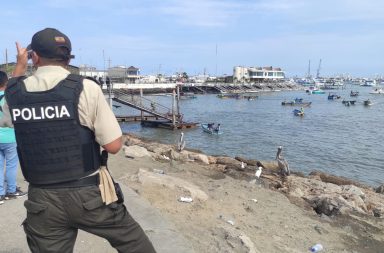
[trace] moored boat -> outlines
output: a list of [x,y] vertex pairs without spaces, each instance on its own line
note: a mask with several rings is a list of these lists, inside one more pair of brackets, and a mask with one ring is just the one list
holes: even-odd
[[204,132],[206,132],[210,134],[218,135],[222,134],[222,130],[220,128],[220,124],[218,124],[215,128],[214,123],[202,123],[201,126]]
[[371,103],[370,99],[368,99],[363,102],[365,106],[369,106],[372,105],[372,101]]
[[384,94],[384,90],[381,88],[376,88],[370,92],[368,93],[373,94]]
[[356,102],[356,100],[344,100],[343,99],[342,104],[349,105],[354,105]]
[[304,111],[301,109],[302,110],[296,109],[294,110],[293,111],[294,115],[297,116],[304,116]]
[[300,106],[305,107],[310,106],[312,102],[306,102],[302,100],[304,99],[300,98],[295,98],[294,100],[290,101],[286,101],[286,100],[281,103],[283,105]]
[[342,96],[333,93],[329,93],[328,98],[328,100],[333,100],[342,98],[340,97]]

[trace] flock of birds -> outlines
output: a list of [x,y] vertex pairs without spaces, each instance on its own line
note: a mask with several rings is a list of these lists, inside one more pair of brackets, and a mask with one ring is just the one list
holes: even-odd
[[[277,152],[275,160],[277,161],[278,166],[280,175],[283,177],[289,176],[291,172],[290,171],[289,165],[285,158],[283,157],[282,152],[283,147],[279,145]],[[184,138],[184,134],[182,131],[177,142],[177,148],[180,153],[185,147],[186,143]],[[259,179],[262,173],[263,168],[265,169],[263,165],[258,160],[257,165],[257,169],[255,172],[255,176],[258,180]],[[243,170],[246,166],[246,163],[242,162],[241,163],[241,167]]]

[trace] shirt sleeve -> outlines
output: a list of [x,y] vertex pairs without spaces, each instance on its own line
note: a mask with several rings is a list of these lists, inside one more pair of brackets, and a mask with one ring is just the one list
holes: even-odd
[[84,79],[83,84],[84,89],[80,95],[79,104],[79,113],[80,123],[94,131],[97,142],[102,146],[112,142],[123,135],[119,124],[113,112],[109,106],[103,93],[100,87],[94,82],[88,79]]

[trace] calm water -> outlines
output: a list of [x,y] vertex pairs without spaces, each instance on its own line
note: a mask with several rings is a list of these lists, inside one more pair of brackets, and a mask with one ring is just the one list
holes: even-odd
[[[259,98],[255,100],[220,99],[213,95],[200,95],[197,99],[185,100],[180,101],[180,106],[185,120],[195,122],[212,122],[221,123],[223,134],[219,136],[214,136],[203,132],[201,128],[184,130],[187,147],[198,149],[208,154],[214,155],[241,156],[249,159],[274,160],[278,145],[284,146],[283,153],[293,170],[308,173],[313,170],[318,170],[346,177],[376,186],[384,183],[384,148],[383,141],[384,105],[384,95],[378,95],[368,94],[373,89],[369,87],[349,86],[342,90],[335,91],[342,99],[332,101],[327,99],[327,94],[308,95],[303,91],[289,91],[258,93]],[[123,132],[132,132],[140,136],[167,143],[176,143],[180,132],[168,130],[151,128],[143,128],[137,123],[122,123]],[[299,96],[306,101],[312,101],[311,107],[306,107],[304,117],[293,116],[292,110],[296,107],[280,105],[283,100],[291,100]],[[171,97],[163,96],[150,96],[149,98],[170,107],[172,103]],[[343,98],[347,100],[357,100],[356,104],[348,107],[341,103]],[[351,98],[349,94],[351,90],[359,90],[360,96]],[[371,106],[364,106],[362,101],[369,98],[375,103]],[[133,109],[120,107],[116,113],[131,112]]]

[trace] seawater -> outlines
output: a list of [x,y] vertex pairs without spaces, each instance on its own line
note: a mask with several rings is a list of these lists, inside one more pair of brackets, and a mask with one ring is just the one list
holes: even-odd
[[[186,121],[205,123],[210,122],[220,123],[224,134],[218,136],[205,133],[200,127],[175,131],[163,129],[141,127],[140,123],[121,123],[124,132],[130,132],[143,137],[169,144],[176,144],[181,131],[185,132],[186,147],[200,150],[207,154],[213,155],[240,156],[248,159],[269,160],[274,160],[278,146],[283,146],[283,155],[293,171],[300,171],[306,174],[312,171],[317,170],[342,176],[374,186],[384,184],[384,149],[383,138],[384,110],[384,94],[380,95],[369,94],[371,87],[349,86],[343,89],[328,91],[324,94],[315,94],[309,95],[304,91],[293,91],[259,92],[257,99],[248,101],[244,99],[222,99],[213,94],[207,95],[199,95],[196,99],[180,100],[180,107]],[[305,113],[303,117],[294,116],[293,111],[296,107],[280,105],[283,100],[292,100],[296,98],[302,98],[313,103],[310,107],[304,107]],[[168,107],[172,107],[172,97],[166,96],[146,96],[149,98]],[[122,106],[116,110],[116,115],[133,114],[133,109]],[[328,92],[334,92],[343,97],[336,100],[327,100]],[[342,103],[342,99],[351,100],[357,100],[355,105],[346,106]],[[363,101],[369,98],[373,102],[373,106],[364,106]],[[351,90],[361,92],[358,97],[349,97]]]

